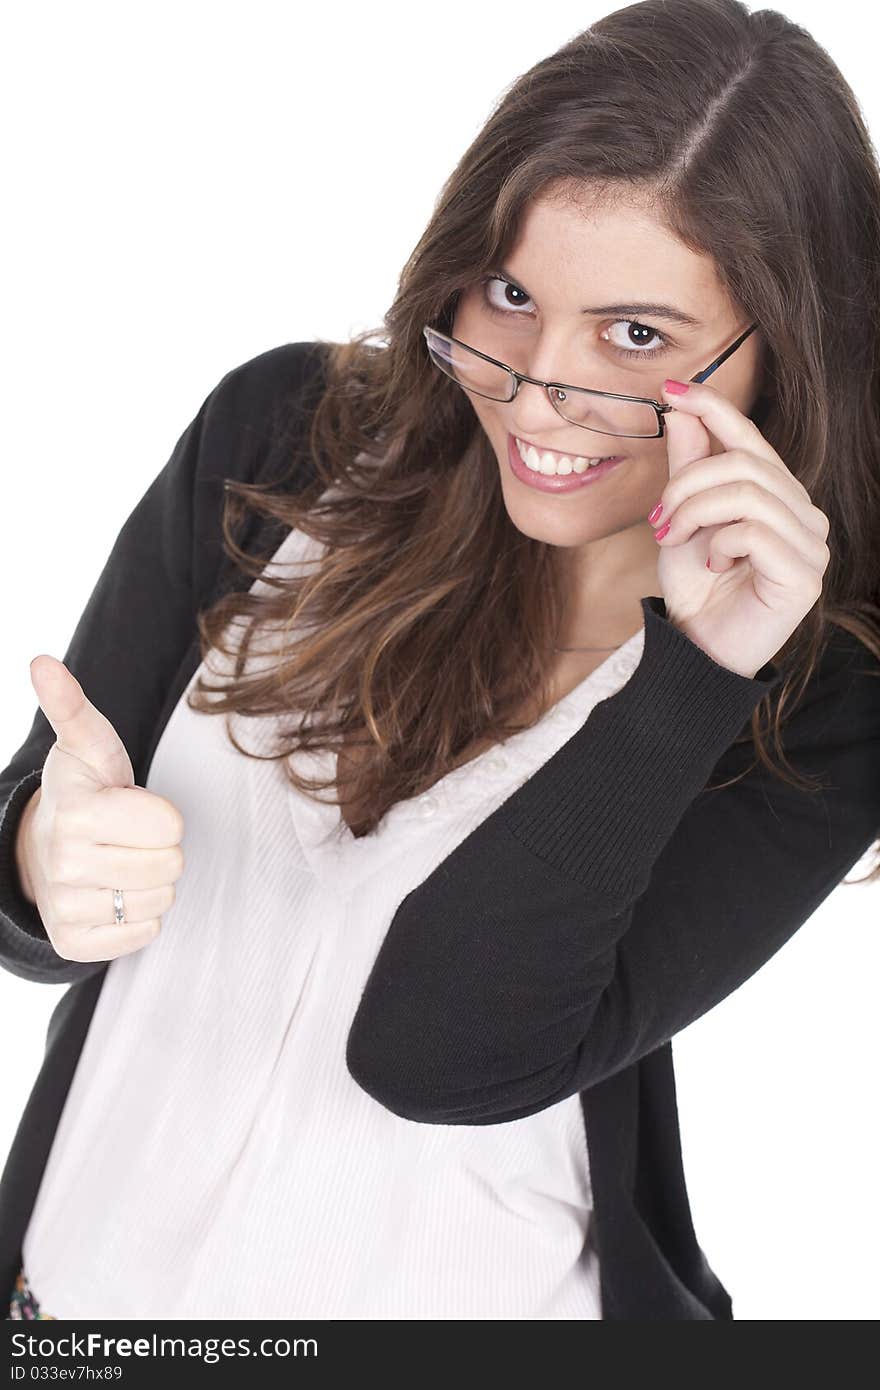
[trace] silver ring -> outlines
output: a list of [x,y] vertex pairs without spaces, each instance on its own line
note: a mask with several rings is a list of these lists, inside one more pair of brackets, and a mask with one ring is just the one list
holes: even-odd
[[125,913],[122,889],[114,889],[113,894],[115,921],[116,924],[121,924],[125,922]]

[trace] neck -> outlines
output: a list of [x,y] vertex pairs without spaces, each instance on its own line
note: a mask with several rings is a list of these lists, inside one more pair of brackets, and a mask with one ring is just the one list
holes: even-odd
[[577,555],[571,551],[560,555],[562,580],[567,598],[555,645],[556,651],[610,651],[624,644],[643,624],[641,597],[661,593],[657,576],[657,549],[652,529],[648,527],[651,552],[632,553],[630,567],[598,578],[595,573],[578,572]]

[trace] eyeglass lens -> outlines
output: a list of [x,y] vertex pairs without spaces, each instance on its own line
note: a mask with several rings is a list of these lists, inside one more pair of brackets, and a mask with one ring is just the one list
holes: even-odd
[[[549,394],[556,409],[569,422],[603,433],[636,437],[657,437],[657,413],[650,404],[615,399],[584,391],[551,389]],[[425,340],[434,363],[464,389],[498,401],[510,401],[516,381],[511,374],[461,345],[448,342],[434,333]]]

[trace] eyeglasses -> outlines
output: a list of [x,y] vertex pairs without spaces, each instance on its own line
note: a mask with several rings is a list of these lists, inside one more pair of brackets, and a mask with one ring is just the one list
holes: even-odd
[[[663,415],[673,409],[671,405],[648,398],[601,391],[531,378],[465,343],[426,324],[422,330],[432,362],[464,390],[501,402],[513,401],[523,381],[544,388],[554,408],[563,419],[579,427],[603,434],[639,438],[656,438],[664,435]],[[689,378],[690,382],[701,383],[726,361],[759,325],[753,323],[706,368]]]

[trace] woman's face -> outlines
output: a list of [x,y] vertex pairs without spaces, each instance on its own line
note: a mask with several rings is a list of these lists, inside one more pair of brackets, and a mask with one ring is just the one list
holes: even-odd
[[[710,263],[670,235],[645,206],[615,199],[614,205],[585,210],[544,200],[531,203],[512,251],[494,271],[506,278],[468,287],[460,296],[451,333],[462,341],[531,376],[611,392],[663,400],[662,383],[668,377],[685,380],[710,364],[749,325],[730,303]],[[469,400],[495,451],[504,501],[512,522],[523,533],[557,547],[564,574],[577,578],[580,596],[609,598],[609,580],[622,584],[621,593],[656,593],[656,542],[647,518],[669,478],[665,437],[644,439],[609,436],[565,421],[555,410],[543,389],[525,382],[512,402],[502,403],[468,392]],[[554,494],[532,487],[513,472],[508,455],[509,433],[541,449],[588,458],[622,454],[625,461],[611,473],[575,490]],[[760,390],[762,340],[756,330],[712,376],[709,383],[748,414]],[[663,304],[697,321],[686,325],[659,311],[594,312],[596,306],[632,306],[642,303]],[[724,451],[712,435],[711,454]]]

